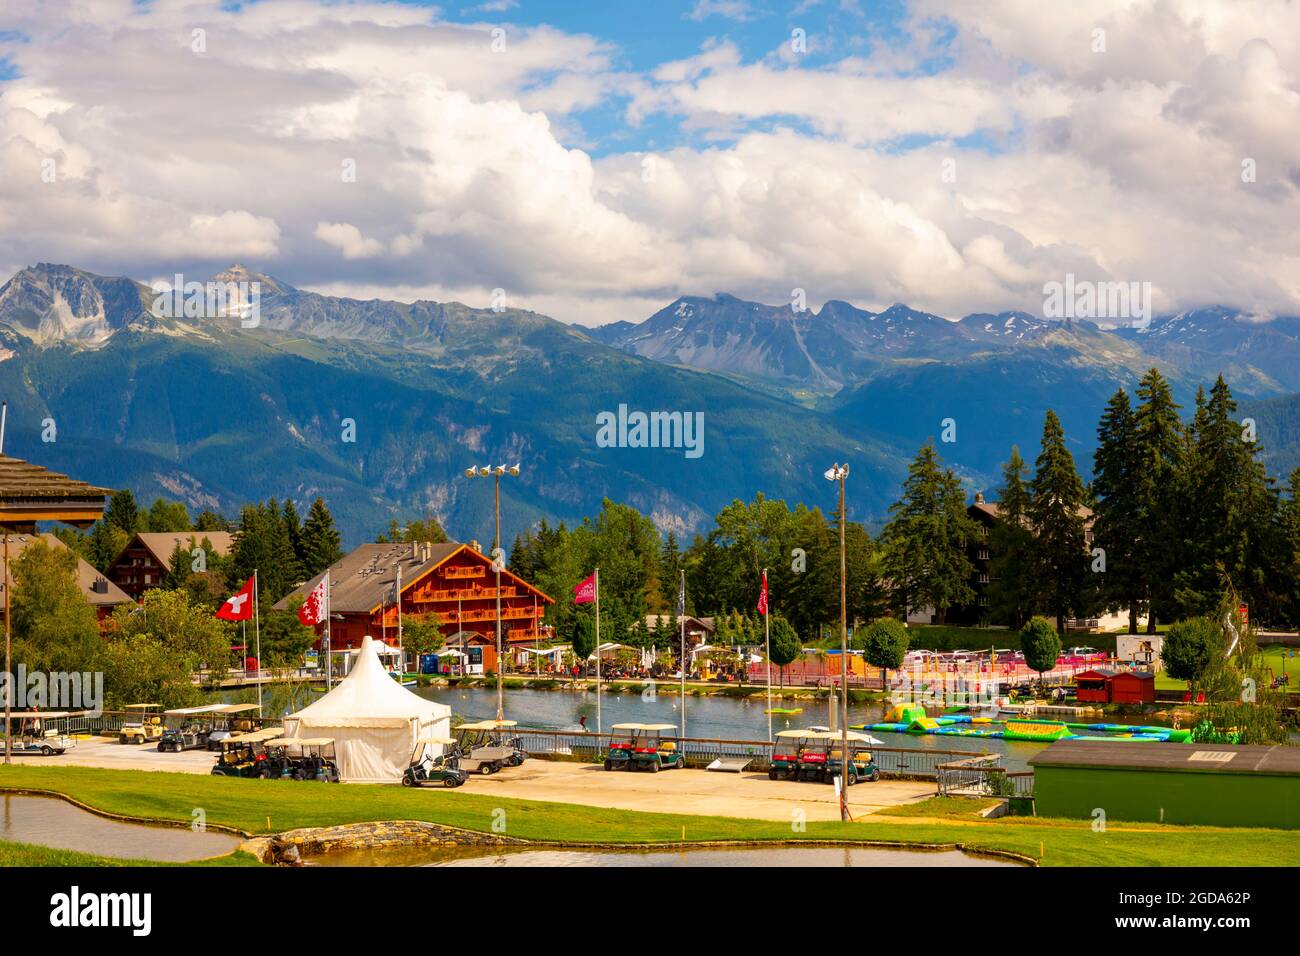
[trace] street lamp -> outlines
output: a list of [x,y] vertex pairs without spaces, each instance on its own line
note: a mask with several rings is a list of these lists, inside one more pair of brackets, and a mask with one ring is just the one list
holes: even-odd
[[498,465],[494,467],[486,465],[467,468],[465,474],[467,478],[482,477],[490,477],[494,478],[495,494],[495,540],[492,558],[496,574],[496,619],[497,721],[504,718],[502,671],[504,658],[503,654],[501,608],[500,507],[500,478],[505,475],[516,476],[520,474],[521,467],[518,463],[513,466]]
[[848,772],[850,761],[847,736],[848,702],[847,627],[845,516],[845,480],[849,473],[849,464],[835,464],[823,474],[827,480],[839,483],[840,568],[841,576],[841,711],[840,719],[841,741],[840,809],[842,822],[848,820],[847,794]]

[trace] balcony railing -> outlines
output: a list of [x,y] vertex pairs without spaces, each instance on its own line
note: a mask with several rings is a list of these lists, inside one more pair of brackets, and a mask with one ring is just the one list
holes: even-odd
[[484,577],[486,573],[486,568],[479,566],[467,566],[465,567],[451,567],[445,568],[442,572],[442,577],[450,579],[463,579]]

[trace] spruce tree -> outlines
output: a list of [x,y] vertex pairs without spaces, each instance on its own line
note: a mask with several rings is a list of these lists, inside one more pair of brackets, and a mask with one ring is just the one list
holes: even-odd
[[927,606],[933,607],[939,623],[944,621],[949,607],[971,601],[975,595],[969,583],[974,569],[967,554],[967,546],[980,532],[967,513],[964,492],[953,470],[943,468],[932,444],[927,442],[910,466],[901,499],[890,507],[891,518],[883,532],[885,577],[891,581],[896,601],[904,613]]
[[1141,584],[1148,612],[1147,633],[1155,634],[1158,620],[1172,620],[1175,614],[1171,581],[1182,556],[1178,529],[1179,498],[1178,477],[1183,467],[1184,449],[1184,428],[1170,386],[1158,370],[1152,367],[1143,377],[1136,392],[1139,402],[1134,414],[1137,446],[1136,505],[1138,513],[1137,556],[1141,569]]
[[322,572],[342,557],[341,538],[330,512],[323,498],[317,497],[312,503],[301,533],[301,551],[302,573],[308,579]]
[[1056,617],[1058,631],[1063,634],[1067,617],[1076,616],[1088,605],[1084,591],[1089,557],[1085,549],[1084,490],[1071,454],[1065,444],[1064,432],[1054,411],[1050,410],[1046,414],[1041,450],[1031,486],[1030,523],[1034,533],[1033,576],[1040,605]]
[[131,490],[116,491],[111,497],[104,518],[106,523],[121,530],[129,536],[134,534],[141,529],[141,514]]
[[1183,617],[1212,614],[1217,610],[1230,583],[1257,612],[1271,610],[1274,602],[1270,565],[1279,559],[1277,543],[1278,495],[1259,458],[1261,450],[1258,441],[1248,440],[1241,423],[1236,420],[1237,405],[1221,375],[1207,395],[1198,391],[1196,412],[1187,435],[1187,453],[1178,493],[1188,505],[1180,510],[1182,564],[1173,576],[1175,606]]
[[988,592],[990,618],[1016,629],[1023,625],[1033,611],[1035,595],[1031,580],[1033,537],[1029,524],[1030,499],[1025,484],[1028,469],[1017,448],[1013,446],[1010,458],[1003,468],[1003,483],[998,492],[998,519],[989,534],[990,559]]
[[1142,506],[1140,491],[1141,458],[1137,437],[1137,421],[1126,392],[1121,388],[1110,399],[1098,427],[1098,444],[1094,457],[1094,477],[1092,489],[1095,500],[1095,518],[1093,526],[1093,546],[1104,551],[1104,567],[1092,577],[1100,606],[1106,609],[1128,609],[1129,633],[1136,633],[1139,612],[1147,593],[1141,550]]

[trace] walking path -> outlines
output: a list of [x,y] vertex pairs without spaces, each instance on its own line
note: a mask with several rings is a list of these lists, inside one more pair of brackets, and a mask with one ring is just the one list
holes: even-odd
[[[465,791],[528,800],[557,802],[605,808],[795,822],[839,820],[839,811],[832,785],[810,782],[770,781],[764,773],[720,773],[694,769],[668,770],[657,773],[641,771],[604,771],[601,765],[531,759],[524,764],[492,775],[473,775],[464,787]],[[62,765],[209,774],[216,756],[201,749],[175,754],[157,752],[155,744],[135,746],[88,739],[62,756],[14,755],[15,764]],[[850,788],[850,813],[856,819],[886,807],[913,803],[934,795],[935,783],[922,780],[897,780],[885,778],[873,783],[860,783]]]

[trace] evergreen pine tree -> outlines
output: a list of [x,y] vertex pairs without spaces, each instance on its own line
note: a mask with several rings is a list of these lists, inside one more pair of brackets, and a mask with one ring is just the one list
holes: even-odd
[[1003,483],[998,492],[998,519],[989,534],[990,558],[988,597],[990,618],[995,622],[1019,628],[1027,621],[1034,608],[1034,591],[1031,579],[1033,536],[1029,524],[1030,500],[1026,486],[1027,467],[1017,447],[1013,446],[1010,458],[1003,468]]
[[141,514],[131,490],[116,491],[111,497],[104,518],[106,523],[121,530],[129,536],[134,534],[141,529]]
[[885,550],[882,570],[892,583],[897,603],[904,613],[927,606],[933,607],[939,623],[943,623],[949,607],[971,601],[975,595],[970,583],[973,567],[967,555],[967,546],[980,532],[966,511],[965,494],[953,470],[943,468],[932,444],[927,441],[910,466],[901,499],[890,507],[891,519],[882,533]]
[[332,515],[323,498],[317,497],[312,504],[302,530],[302,574],[308,579],[322,572],[342,557],[340,533],[336,529]]
[[1158,620],[1172,620],[1174,613],[1171,581],[1182,555],[1178,530],[1179,495],[1177,488],[1184,457],[1184,428],[1170,386],[1157,369],[1152,368],[1143,377],[1136,392],[1139,402],[1134,414],[1137,446],[1136,501],[1137,515],[1136,554],[1141,570],[1141,584],[1148,612],[1147,633],[1155,634]]
[[1063,634],[1067,617],[1076,616],[1088,605],[1084,594],[1088,560],[1085,544],[1085,522],[1080,510],[1084,504],[1084,489],[1065,441],[1063,429],[1054,411],[1049,410],[1046,415],[1041,450],[1031,484],[1030,523],[1034,533],[1033,576],[1038,594],[1038,603],[1056,617],[1058,630]]
[[1140,492],[1141,457],[1137,437],[1137,421],[1126,392],[1121,388],[1110,399],[1098,427],[1098,444],[1094,457],[1094,479],[1092,489],[1095,500],[1093,532],[1093,546],[1104,551],[1104,568],[1093,576],[1099,605],[1106,609],[1128,609],[1129,633],[1136,633],[1140,608],[1148,592],[1141,551],[1142,507]]

